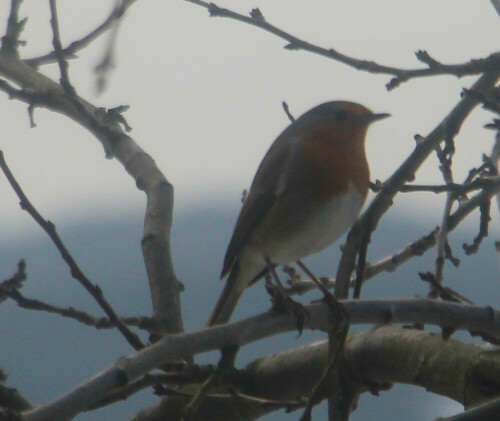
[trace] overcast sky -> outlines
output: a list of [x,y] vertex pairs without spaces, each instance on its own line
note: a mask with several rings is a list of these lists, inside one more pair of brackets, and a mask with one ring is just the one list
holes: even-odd
[[[368,136],[367,147],[373,179],[385,179],[413,149],[413,134],[427,134],[457,102],[462,87],[469,87],[476,78],[458,79],[448,76],[410,81],[390,93],[384,88],[390,77],[359,72],[337,62],[305,52],[284,50],[285,42],[257,28],[223,18],[209,18],[206,9],[180,0],[150,0],[137,2],[129,11],[120,29],[115,59],[116,66],[107,90],[103,95],[96,95],[93,69],[102,55],[103,42],[97,42],[70,63],[70,77],[78,92],[96,106],[112,107],[125,104],[132,106],[125,116],[133,129],[131,135],[155,160],[176,189],[176,212],[188,207],[238,203],[241,191],[249,185],[256,168],[270,144],[289,123],[280,102],[287,101],[293,114],[297,116],[323,101],[343,99],[359,102],[378,112],[390,112],[394,117],[372,126]],[[500,18],[489,1],[452,0],[435,2],[406,0],[361,1],[319,0],[312,2],[286,0],[240,1],[222,1],[217,3],[245,14],[258,5],[269,22],[306,40],[360,59],[374,60],[382,64],[408,68],[423,67],[414,57],[415,50],[424,49],[443,63],[458,63],[485,56],[497,49],[500,36]],[[72,222],[83,216],[141,215],[145,198],[118,162],[105,159],[100,143],[73,122],[45,110],[35,111],[36,128],[30,129],[25,105],[8,99],[0,92],[0,114],[3,118],[0,145],[12,170],[36,206],[47,216],[59,223]],[[102,21],[114,2],[98,0],[59,0],[59,17],[64,45],[79,38]],[[482,153],[490,153],[494,133],[481,128],[493,116],[478,109],[467,123],[457,141],[457,155],[454,161],[457,180],[461,180],[469,167],[480,165]],[[26,58],[51,50],[48,1],[24,0],[20,15],[30,17],[22,38],[29,42],[21,51]],[[4,178],[0,177],[2,232],[19,235],[20,229],[26,230],[27,216],[20,212],[15,198]],[[432,195],[418,196],[398,198],[394,211],[417,212],[436,208],[442,199]],[[440,181],[435,158],[418,173],[418,181]],[[10,1],[0,0],[0,27],[5,27]],[[57,66],[45,66],[43,72],[58,79]]]
[[[280,105],[286,100],[295,117],[322,102],[340,99],[360,102],[376,112],[389,112],[394,116],[371,127],[366,145],[373,179],[385,180],[414,148],[414,134],[427,135],[458,101],[462,87],[470,87],[477,77],[458,79],[448,76],[410,81],[390,93],[384,88],[391,76],[367,74],[308,52],[283,50],[285,42],[257,28],[223,18],[209,18],[205,9],[181,0],[141,0],[130,9],[119,30],[115,59],[115,68],[105,94],[96,95],[93,70],[103,53],[106,37],[93,44],[69,64],[70,77],[79,94],[98,107],[132,106],[125,116],[133,129],[131,135],[154,159],[176,190],[176,213],[200,207],[238,206],[242,190],[250,185],[254,172],[268,147],[289,122]],[[488,0],[378,0],[255,0],[221,1],[215,2],[244,14],[259,6],[267,21],[307,41],[361,59],[374,60],[381,64],[406,68],[422,68],[413,53],[422,49],[444,63],[460,63],[498,51],[500,18]],[[106,160],[100,143],[71,120],[39,108],[35,113],[36,128],[30,129],[26,105],[10,100],[0,91],[0,149],[29,198],[44,216],[59,224],[74,224],[81,218],[124,216],[143,217],[144,197],[118,161]],[[494,133],[481,128],[492,119],[491,113],[476,109],[458,137],[454,168],[457,181],[462,180],[470,167],[481,165],[481,153],[491,153]],[[58,0],[62,40],[65,45],[85,35],[105,18],[114,2],[99,0]],[[11,241],[26,242],[26,237],[43,236],[39,228],[19,209],[18,201],[4,177],[0,175],[0,234]],[[23,0],[20,15],[30,17],[21,38],[29,42],[20,52],[27,58],[51,51],[48,1]],[[438,222],[443,198],[429,194],[399,196],[392,211],[421,216],[432,212]],[[417,182],[442,182],[434,157],[417,174]],[[0,33],[4,33],[10,0],[0,0]],[[59,69],[55,65],[43,67],[42,71],[57,81]],[[0,274],[10,276],[13,262]],[[477,218],[469,218],[471,224],[477,225]]]

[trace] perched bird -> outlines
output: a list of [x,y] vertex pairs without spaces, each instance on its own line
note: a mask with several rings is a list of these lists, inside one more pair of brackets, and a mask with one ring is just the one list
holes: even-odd
[[224,289],[206,326],[222,324],[228,321],[245,289],[268,272],[270,264],[281,265],[296,261],[324,249],[335,241],[353,225],[366,198],[369,185],[369,171],[364,144],[367,128],[373,122],[389,116],[389,114],[376,114],[360,104],[343,101],[334,101],[319,105],[304,114],[283,131],[268,150],[258,169],[240,213],[224,259],[221,280],[230,273]]

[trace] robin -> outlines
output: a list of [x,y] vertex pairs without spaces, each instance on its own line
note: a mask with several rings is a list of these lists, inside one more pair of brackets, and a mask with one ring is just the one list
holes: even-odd
[[240,213],[224,259],[221,280],[229,275],[224,289],[206,326],[227,323],[245,289],[263,276],[273,267],[290,263],[322,250],[334,242],[353,225],[366,198],[369,185],[369,171],[364,144],[368,126],[375,121],[385,118],[390,114],[376,114],[360,104],[343,101],[334,101],[319,105],[304,114],[283,131],[268,150],[258,169]]

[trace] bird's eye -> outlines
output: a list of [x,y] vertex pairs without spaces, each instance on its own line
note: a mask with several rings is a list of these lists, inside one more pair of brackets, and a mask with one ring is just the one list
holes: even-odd
[[346,120],[348,116],[348,112],[345,110],[339,110],[334,112],[334,116],[337,121],[344,121]]

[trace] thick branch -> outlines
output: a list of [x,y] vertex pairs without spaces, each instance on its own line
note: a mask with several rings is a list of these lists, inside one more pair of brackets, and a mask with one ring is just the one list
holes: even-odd
[[500,398],[497,398],[481,405],[451,417],[443,418],[439,418],[435,421],[480,421],[497,420],[500,412]]
[[[482,388],[488,384],[494,389],[494,384],[483,375],[477,376],[472,375],[486,368],[481,366],[483,350],[473,345],[469,345],[452,339],[445,341],[438,335],[423,331],[410,329],[402,329],[392,326],[383,326],[369,331],[349,335],[344,348],[353,378],[358,380],[360,388],[366,390],[367,385],[394,383],[418,384],[430,391],[450,398],[467,406],[473,405],[491,396]],[[249,394],[276,400],[307,395],[314,383],[322,371],[326,359],[327,347],[326,340],[262,358],[250,364],[242,380],[242,392]],[[494,379],[500,368],[497,360],[492,356],[490,363],[497,366],[489,378]],[[296,383],[285,377],[285,373],[293,373],[297,378]],[[500,392],[500,381],[495,381],[496,389]]]
[[[238,322],[180,335],[168,335],[149,347],[127,358],[123,358],[114,365],[91,379],[86,383],[52,402],[37,408],[24,414],[23,421],[46,421],[57,419],[62,421],[71,419],[79,413],[93,406],[106,396],[117,391],[145,374],[169,361],[182,359],[195,354],[237,345],[241,346],[279,333],[296,330],[296,320],[291,316],[269,312],[264,314]],[[487,307],[475,307],[423,299],[413,300],[390,300],[370,301],[356,300],[343,303],[350,316],[351,323],[409,323],[434,324],[478,332],[500,340],[500,311]],[[327,304],[317,303],[306,307],[311,316],[304,327],[326,331],[330,330],[330,310]]]
[[[114,156],[121,162],[140,188],[144,190],[147,196],[147,205],[144,228],[143,251],[148,274],[153,305],[153,317],[163,322],[163,331],[172,333],[183,331],[183,327],[180,308],[180,288],[174,272],[170,251],[170,234],[173,206],[173,187],[166,179],[150,156],[144,152],[130,136],[126,135],[114,118],[101,108],[97,108],[83,99],[71,100],[66,97],[61,86],[33,69],[10,54],[0,50],[0,75],[21,86],[22,90],[18,97],[31,105],[42,106],[67,116],[88,130],[101,141],[108,156]],[[4,86],[0,84],[0,89],[4,90]],[[5,89],[9,93],[11,87]]]
[[[370,392],[377,393],[390,387],[391,383],[403,383],[421,386],[432,392],[448,397],[469,407],[489,398],[500,391],[498,376],[500,361],[498,354],[494,353],[488,358],[484,358],[484,350],[474,345],[465,344],[452,339],[445,341],[439,335],[412,329],[402,329],[392,326],[383,326],[370,331],[349,335],[344,350],[345,359],[341,367],[358,393]],[[322,373],[327,359],[328,345],[325,340],[262,358],[253,362],[240,372],[237,387],[224,399],[220,392],[206,397],[193,421],[206,420],[206,414],[210,414],[210,421],[247,421],[256,419],[279,409],[293,410],[305,404],[305,399]],[[135,421],[179,420],[187,397],[178,395],[162,401],[159,405],[142,412],[131,420]],[[332,388],[326,388],[319,398],[324,400]],[[253,401],[243,398],[253,396]]]

